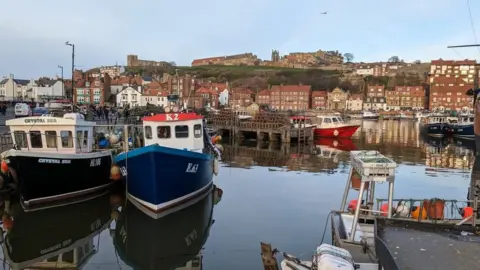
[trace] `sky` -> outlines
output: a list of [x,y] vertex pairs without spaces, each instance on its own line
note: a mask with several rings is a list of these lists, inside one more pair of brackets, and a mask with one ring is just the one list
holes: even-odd
[[480,44],[480,0],[469,0],[478,42],[474,38],[467,0],[303,0],[299,1],[265,0],[231,0],[227,1],[209,0],[196,1],[190,0],[165,1],[140,0],[129,2],[108,0],[98,1],[22,0],[14,1],[0,0],[1,13],[0,20],[0,78],[11,74],[20,79],[30,79],[42,76],[53,77],[61,74],[58,65],[64,66],[64,77],[71,77],[71,48],[65,45],[66,40],[73,43],[76,49],[75,64],[77,68],[85,70],[104,65],[126,65],[126,54],[136,54],[143,60],[174,61],[179,65],[190,65],[193,59],[252,52],[262,59],[269,59],[272,49],[278,49],[282,55],[294,52],[308,52],[323,49],[355,54],[355,62],[387,61],[390,56],[398,56],[405,61],[443,59],[480,59],[480,48],[447,49],[448,45]]

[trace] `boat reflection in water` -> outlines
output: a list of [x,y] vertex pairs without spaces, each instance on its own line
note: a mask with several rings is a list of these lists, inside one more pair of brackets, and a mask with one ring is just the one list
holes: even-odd
[[106,193],[102,196],[72,204],[28,212],[24,211],[20,203],[5,201],[2,206],[2,244],[4,259],[11,269],[51,269],[55,268],[76,269],[83,266],[92,255],[96,253],[98,247],[94,243],[94,237],[108,226],[111,214],[110,195]]
[[146,208],[133,204],[129,199],[125,206],[118,208],[118,215],[114,215],[116,222],[115,229],[110,232],[116,250],[123,262],[135,269],[152,269],[159,270],[163,269],[170,270],[202,269],[202,258],[201,250],[208,237],[211,225],[214,223],[213,212],[214,205],[220,200],[223,192],[215,186],[213,190],[192,202],[181,210],[177,211],[158,219],[153,217]]

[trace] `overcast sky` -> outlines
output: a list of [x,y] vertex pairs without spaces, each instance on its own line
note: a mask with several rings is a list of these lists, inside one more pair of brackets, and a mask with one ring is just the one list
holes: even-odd
[[[64,46],[65,40],[76,44],[76,66],[83,70],[103,65],[126,64],[126,54],[138,54],[140,59],[174,61],[179,65],[189,65],[193,59],[223,55],[252,52],[263,59],[270,59],[271,49],[278,49],[281,54],[312,51],[322,49],[353,53],[356,61],[385,61],[394,54],[407,61],[419,60],[468,58],[480,60],[480,51],[475,48],[454,50],[445,48],[450,45],[475,43],[466,0],[303,0],[299,1],[265,0],[231,0],[227,1],[209,0],[198,1],[188,0],[166,1],[139,0],[130,2],[106,0],[102,1],[19,0],[15,1],[0,0],[2,11],[0,18],[0,77],[12,73],[17,78],[31,79],[40,76],[54,76],[59,74],[58,64],[65,67],[65,77],[70,77],[71,59],[71,47]],[[470,6],[474,17],[473,21],[480,42],[480,0],[471,0]],[[327,10],[328,15],[320,15]]]

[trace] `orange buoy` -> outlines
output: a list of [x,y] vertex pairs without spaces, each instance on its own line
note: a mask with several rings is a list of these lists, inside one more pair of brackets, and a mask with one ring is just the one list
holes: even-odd
[[386,203],[384,204],[382,204],[380,208],[381,213],[382,211],[381,215],[383,216],[387,216],[388,214],[388,204]]
[[347,208],[349,210],[355,210],[357,208],[358,200],[356,199],[354,199],[350,201]]
[[119,167],[115,165],[111,167],[110,176],[111,179],[115,181],[119,180],[120,178],[121,180],[121,172]]
[[13,227],[13,220],[8,214],[4,214],[2,217],[2,221],[4,229],[8,231],[12,229]]
[[463,210],[463,214],[462,216],[464,219],[473,215],[473,208],[469,206],[465,207]]
[[427,220],[427,212],[425,208],[423,207],[422,211],[421,208],[418,206],[413,206],[411,211],[411,215],[413,219],[417,219],[418,221],[421,211],[421,219],[425,220],[426,218]]
[[6,174],[8,171],[9,170],[8,165],[5,160],[2,160],[1,164],[0,165],[0,169],[2,173]]

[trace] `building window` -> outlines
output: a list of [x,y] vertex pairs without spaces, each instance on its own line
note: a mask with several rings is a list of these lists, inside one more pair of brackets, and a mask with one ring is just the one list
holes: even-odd
[[30,131],[29,133],[30,137],[31,147],[34,148],[43,148],[42,139],[42,137],[40,131]]
[[171,137],[171,131],[170,126],[158,126],[157,129],[157,138],[162,139],[166,139]]
[[57,136],[56,131],[46,131],[45,134],[47,148],[57,148]]
[[63,148],[73,148],[73,138],[72,131],[61,131],[60,134],[62,145]]
[[188,133],[188,126],[186,125],[178,125],[176,126],[175,127],[175,134],[176,138],[188,138],[189,134]]
[[194,127],[194,137],[197,138],[201,138],[202,136],[202,125],[200,124],[195,124]]
[[27,136],[25,132],[23,131],[15,131],[14,134],[15,143],[17,147],[22,148],[28,148]]
[[145,138],[148,139],[152,139],[152,130],[151,126],[145,126],[145,131],[144,129],[145,134]]

